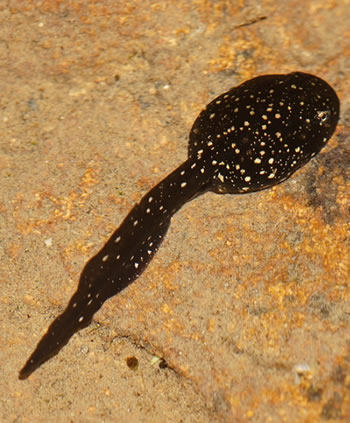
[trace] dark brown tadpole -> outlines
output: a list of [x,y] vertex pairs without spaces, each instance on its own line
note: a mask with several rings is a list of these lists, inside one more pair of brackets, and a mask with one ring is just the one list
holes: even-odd
[[89,325],[94,315],[107,299],[117,294],[135,280],[145,269],[160,246],[168,229],[172,216],[187,202],[206,191],[235,194],[249,193],[265,189],[284,181],[313,157],[323,148],[334,132],[339,118],[339,100],[334,90],[323,80],[313,75],[298,72],[285,75],[268,75],[257,77],[241,84],[216,98],[199,114],[192,127],[189,138],[188,159],[144,196],[133,208],[99,253],[89,260],[83,269],[77,289],[64,312],[54,320],[19,374],[19,379],[25,379],[42,364],[58,353],[77,331]]

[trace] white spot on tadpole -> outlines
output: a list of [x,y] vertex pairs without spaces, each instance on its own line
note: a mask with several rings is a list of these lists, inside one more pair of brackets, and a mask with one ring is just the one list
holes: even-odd
[[181,184],[181,188],[183,188],[188,184],[186,182],[182,182]]
[[121,239],[121,237],[119,236],[115,239],[115,243],[118,243]]
[[106,262],[108,260],[109,256],[110,255],[105,255],[102,259],[103,262]]
[[135,262],[134,265],[135,268],[137,269],[139,267],[139,263]]

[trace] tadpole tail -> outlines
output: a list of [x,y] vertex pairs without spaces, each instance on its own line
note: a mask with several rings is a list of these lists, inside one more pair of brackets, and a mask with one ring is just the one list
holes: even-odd
[[[101,265],[109,249],[113,247],[114,241],[120,231],[120,227],[112,236],[99,253],[88,261],[85,266],[81,275],[77,291],[73,295],[63,313],[58,316],[51,324],[22,369],[19,371],[19,379],[23,380],[27,378],[38,368],[47,361],[59,353],[59,352],[69,341],[73,335],[90,324],[94,315],[101,307],[107,299],[123,290],[139,276],[146,267],[146,262],[144,266],[136,273],[133,268],[133,274],[130,273],[131,267],[129,263],[119,262],[119,273],[113,277],[109,276],[112,270],[116,271],[118,269],[111,269],[108,263]],[[161,230],[158,230],[157,243],[160,244],[166,233],[170,223],[170,217],[167,222],[164,220]],[[132,211],[128,216],[129,220]]]
[[[23,380],[27,378],[44,363],[59,353],[59,352],[69,341],[73,335],[90,324],[94,315],[101,307],[106,300],[126,288],[147,267],[140,268],[138,273],[130,274],[130,268],[129,263],[120,263],[119,274],[114,276],[113,279],[109,276],[111,269],[108,263],[101,266],[101,263],[106,255],[108,250],[113,247],[114,241],[120,231],[120,227],[112,236],[99,253],[88,261],[85,266],[81,275],[77,291],[73,295],[63,313],[58,316],[51,324],[22,369],[19,371],[19,379]],[[170,217],[158,232],[157,241],[160,244],[170,224]],[[127,218],[130,218],[131,212]]]
[[77,290],[72,297],[64,312],[55,319],[24,366],[19,373],[19,379],[25,379],[44,363],[57,354],[68,342],[75,333],[90,324],[95,313],[100,309],[104,302],[121,291],[134,281],[146,268],[162,242],[170,224],[171,218],[180,207],[193,198],[209,189],[211,185],[211,178],[208,172],[203,172],[205,164],[200,160],[196,162],[188,160],[147,193],[137,205],[131,210],[122,223],[99,252],[87,262],[82,272]]
[[79,322],[79,306],[74,307],[76,293],[69,303],[65,311],[54,320],[49,327],[46,333],[39,342],[24,366],[19,373],[19,379],[23,380],[27,378],[38,368],[44,363],[54,356],[67,344],[70,339],[76,332],[85,327],[88,326],[91,321],[86,320],[83,322]]

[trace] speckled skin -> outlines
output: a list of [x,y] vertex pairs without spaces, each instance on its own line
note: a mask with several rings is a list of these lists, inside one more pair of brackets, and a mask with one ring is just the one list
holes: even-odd
[[255,78],[244,83],[213,100],[199,115],[190,132],[188,160],[147,193],[140,202],[134,207],[98,254],[88,261],[82,272],[78,288],[64,312],[54,320],[19,374],[19,379],[25,379],[42,364],[57,353],[77,331],[89,325],[93,316],[107,299],[117,294],[137,278],[147,266],[158,249],[167,231],[173,214],[187,202],[206,191],[221,193],[247,193],[268,188],[288,178],[322,149],[335,130],[339,116],[339,101],[335,92],[326,82],[315,76],[303,73],[293,73],[286,75],[268,75]]

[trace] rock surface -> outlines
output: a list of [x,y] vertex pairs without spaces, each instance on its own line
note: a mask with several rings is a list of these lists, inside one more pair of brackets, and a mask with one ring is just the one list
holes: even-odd
[[[350,421],[349,156],[349,40],[346,33],[350,17],[345,1],[286,1],[277,6],[275,2],[184,1],[45,1],[39,2],[12,1],[0,6],[0,80],[1,98],[0,131],[1,195],[0,199],[1,311],[1,343],[0,420],[6,422],[277,422]],[[188,132],[198,113],[211,99],[248,78],[265,73],[284,73],[296,70],[313,73],[333,84],[341,100],[341,120],[336,134],[323,152],[288,181],[267,191],[243,196],[205,194],[184,207],[174,218],[166,239],[150,266],[132,286],[106,303],[90,327],[76,335],[60,354],[22,383],[17,373],[54,317],[62,311],[76,287],[83,265],[101,246],[138,199],[186,158]]]

